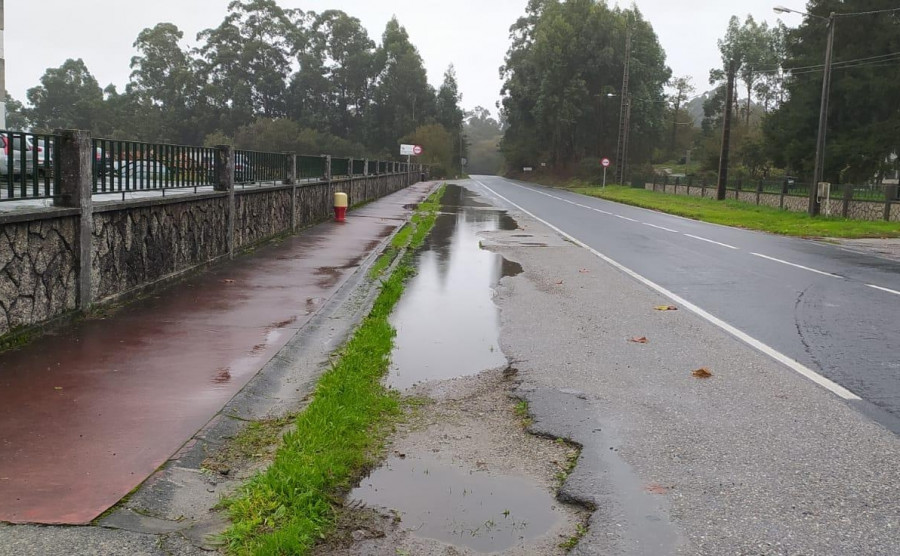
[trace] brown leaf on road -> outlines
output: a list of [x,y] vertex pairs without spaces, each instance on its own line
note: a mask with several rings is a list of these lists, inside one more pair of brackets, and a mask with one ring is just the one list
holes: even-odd
[[656,483],[652,483],[645,487],[646,491],[652,494],[666,494],[670,490],[666,487]]
[[560,280],[556,282],[556,285],[561,285],[565,282],[562,280]]
[[226,284],[231,284],[235,283],[235,280],[233,279],[224,279],[222,282]]
[[664,305],[660,306],[654,307],[655,310],[660,311],[676,311],[679,309],[675,306],[671,305]]
[[645,344],[649,342],[648,338],[641,336],[643,337],[633,337],[628,340],[629,342],[636,343]]
[[579,272],[583,274],[591,273],[590,272],[590,270],[586,269],[580,269]]
[[712,374],[707,368],[703,367],[693,371],[692,376],[702,379],[706,379],[712,377]]

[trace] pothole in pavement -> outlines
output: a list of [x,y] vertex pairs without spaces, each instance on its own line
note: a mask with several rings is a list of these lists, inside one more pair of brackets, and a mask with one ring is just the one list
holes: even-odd
[[555,501],[559,475],[573,455],[570,447],[527,434],[508,394],[514,373],[504,373],[509,363],[499,347],[500,313],[493,300],[499,279],[522,273],[521,265],[480,247],[479,233],[517,229],[517,223],[503,211],[495,209],[464,188],[450,184],[443,197],[441,209],[429,238],[417,257],[417,274],[410,280],[391,320],[397,331],[388,385],[410,395],[428,398],[423,406],[411,411],[411,421],[392,438],[390,458],[361,482],[348,497],[347,523],[341,525],[342,532],[320,554],[466,554],[502,551],[506,554],[564,554],[561,546],[587,519],[582,510]]

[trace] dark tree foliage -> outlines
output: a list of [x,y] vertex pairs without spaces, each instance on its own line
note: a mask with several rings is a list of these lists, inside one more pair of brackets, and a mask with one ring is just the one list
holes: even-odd
[[[852,3],[833,0],[811,0],[807,6],[808,12],[822,17],[837,12],[834,45],[834,59],[828,117],[824,180],[836,183],[860,182],[876,178],[883,172],[897,166],[895,155],[900,151],[900,105],[896,98],[900,87],[900,61],[885,55],[900,52],[900,12],[840,17],[841,13],[885,10],[898,7],[895,0],[858,0]],[[776,165],[804,175],[812,175],[822,81],[822,70],[827,34],[824,21],[807,17],[800,26],[787,32],[787,57],[784,68],[819,67],[787,73],[785,101],[765,122],[764,129],[768,154]]]
[[626,27],[632,32],[632,59],[629,89],[633,99],[630,156],[631,161],[648,161],[653,151],[662,142],[667,125],[663,88],[672,73],[665,64],[665,55],[652,28],[637,9],[609,8],[606,3],[589,0],[530,0],[524,15],[510,29],[512,43],[500,73],[505,80],[502,92],[503,115],[508,124],[501,146],[510,167],[533,166],[545,161],[557,170],[564,171],[585,157],[611,156],[615,153],[618,131],[620,99],[625,53]]
[[455,72],[449,68],[439,92],[429,85],[421,56],[396,18],[388,22],[380,46],[373,41],[358,19],[336,9],[317,13],[282,8],[275,0],[232,0],[221,24],[198,33],[196,49],[185,48],[183,32],[172,23],[161,23],[138,33],[129,82],[123,92],[110,85],[103,91],[82,60],[67,60],[61,67],[47,69],[39,85],[27,91],[28,107],[10,102],[10,126],[46,131],[58,128],[86,128],[99,137],[192,144],[226,141],[256,149],[289,150],[300,150],[315,154],[327,152],[342,156],[399,157],[399,142],[423,127],[438,125],[445,129],[447,137],[433,129],[415,137],[438,142],[432,150],[447,151],[447,165],[460,154],[459,141],[463,118]]

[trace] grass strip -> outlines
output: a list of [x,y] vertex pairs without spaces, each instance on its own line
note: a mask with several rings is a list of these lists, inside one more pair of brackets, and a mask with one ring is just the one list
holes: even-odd
[[[382,284],[382,289],[370,312],[338,355],[337,360],[317,384],[312,402],[296,417],[295,428],[285,434],[270,466],[243,485],[234,496],[223,501],[222,506],[227,509],[233,525],[222,535],[229,553],[244,555],[304,555],[335,526],[336,510],[351,485],[376,464],[385,440],[401,416],[399,394],[384,387],[381,380],[388,368],[395,332],[389,321],[389,316],[403,292],[406,279],[414,272],[408,254]],[[426,236],[434,219],[425,217],[415,223],[407,237]],[[419,209],[416,216],[423,213],[436,213],[443,187],[430,196],[432,204]]]
[[580,186],[570,188],[575,192],[622,203],[664,212],[707,222],[792,236],[809,237],[857,238],[870,237],[900,237],[900,222],[850,220],[845,218],[820,216],[813,218],[806,213],[795,212],[733,200],[719,201],[713,199],[682,196],[620,186],[609,186],[605,188]]

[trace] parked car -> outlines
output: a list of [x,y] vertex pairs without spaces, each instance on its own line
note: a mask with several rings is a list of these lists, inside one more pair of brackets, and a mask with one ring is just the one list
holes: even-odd
[[28,138],[23,134],[14,134],[0,133],[0,175],[8,175],[19,176],[22,172],[22,168],[23,140],[25,140],[25,153],[26,174],[31,171],[34,152],[28,142]]
[[116,172],[119,178],[127,183],[135,183],[140,187],[152,186],[155,179],[158,183],[165,179],[170,173],[167,167],[160,162],[148,160],[138,160],[134,161],[123,161],[116,164]]
[[235,154],[234,157],[234,179],[236,183],[249,183],[253,181],[251,166],[249,160],[245,155]]

